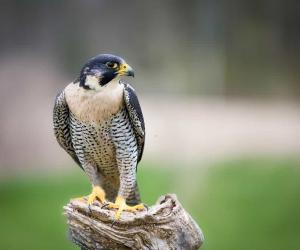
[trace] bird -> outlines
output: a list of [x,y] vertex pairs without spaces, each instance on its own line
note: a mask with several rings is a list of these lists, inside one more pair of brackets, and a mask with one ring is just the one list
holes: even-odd
[[86,61],[81,70],[78,77],[64,88],[56,97],[53,112],[53,124],[55,136],[59,144],[85,172],[92,185],[92,191],[88,198],[87,202],[90,206],[97,200],[106,205],[108,209],[116,210],[115,219],[119,219],[123,211],[133,212],[145,209],[145,205],[141,202],[136,173],[138,164],[142,158],[145,140],[145,125],[142,110],[136,92],[130,84],[121,79],[124,75],[134,77],[134,70],[122,57],[110,54],[100,54]]

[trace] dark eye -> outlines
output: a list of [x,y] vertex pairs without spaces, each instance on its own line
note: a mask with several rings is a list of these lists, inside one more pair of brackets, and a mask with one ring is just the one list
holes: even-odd
[[118,64],[113,62],[108,62],[106,63],[107,67],[112,68],[117,68]]

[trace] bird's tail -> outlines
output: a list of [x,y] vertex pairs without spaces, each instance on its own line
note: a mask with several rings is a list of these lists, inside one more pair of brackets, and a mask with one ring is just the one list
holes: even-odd
[[131,206],[133,206],[141,203],[141,201],[139,189],[137,183],[137,181],[135,187],[135,188],[131,194],[129,196],[126,201],[127,204]]

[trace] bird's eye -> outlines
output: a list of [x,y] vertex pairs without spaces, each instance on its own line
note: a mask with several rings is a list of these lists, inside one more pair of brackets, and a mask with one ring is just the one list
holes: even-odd
[[112,68],[117,68],[117,63],[112,62],[108,62],[106,63],[107,67]]

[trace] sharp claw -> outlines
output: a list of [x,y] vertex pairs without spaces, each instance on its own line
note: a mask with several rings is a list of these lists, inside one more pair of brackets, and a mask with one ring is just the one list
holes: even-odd
[[109,203],[107,203],[103,205],[102,204],[101,209],[105,208],[109,206]]
[[115,218],[112,222],[111,226],[113,229],[114,224],[115,226],[116,221]]

